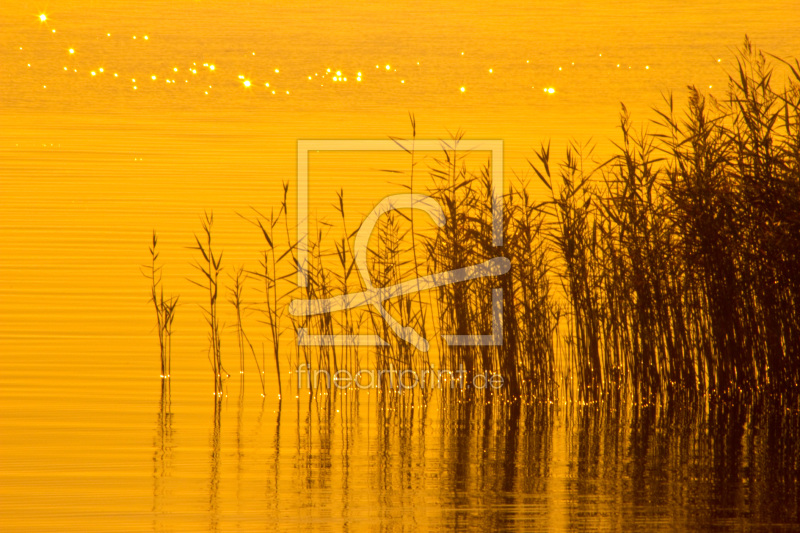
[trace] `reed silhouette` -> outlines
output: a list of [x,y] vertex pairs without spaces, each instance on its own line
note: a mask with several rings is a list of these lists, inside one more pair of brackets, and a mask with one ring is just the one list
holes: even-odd
[[[747,40],[738,54],[725,99],[717,100],[690,86],[687,108],[681,113],[669,94],[650,128],[637,128],[624,105],[620,115],[620,138],[612,158],[598,162],[591,145],[570,144],[562,161],[554,161],[548,145],[541,145],[530,162],[530,178],[545,184],[549,198],[537,199],[527,175],[519,176],[503,193],[503,245],[494,246],[492,208],[499,200],[493,191],[491,161],[475,169],[470,154],[459,149],[462,133],[443,143],[440,155],[429,161],[427,188],[419,186],[420,159],[415,152],[416,120],[411,114],[411,139],[391,138],[408,153],[411,163],[403,185],[410,194],[424,193],[440,204],[447,218],[444,226],[431,233],[421,232],[409,210],[393,210],[380,217],[369,242],[368,263],[371,284],[382,287],[503,257],[511,263],[510,271],[387,300],[384,307],[397,321],[430,339],[435,349],[425,352],[398,338],[378,313],[369,309],[289,318],[284,310],[292,298],[319,299],[365,290],[364,281],[354,271],[354,241],[359,228],[347,227],[345,191],[337,193],[338,222],[318,221],[308,238],[307,286],[298,289],[290,279],[299,265],[288,214],[289,185],[285,183],[279,212],[246,217],[262,235],[266,246],[258,268],[246,273],[263,284],[263,311],[280,384],[280,335],[286,328],[346,339],[368,326],[386,342],[370,351],[378,368],[400,370],[465,369],[468,379],[487,372],[504,376],[505,386],[497,393],[503,400],[591,402],[627,398],[646,404],[676,396],[782,393],[800,388],[800,63],[768,58]],[[334,373],[341,368],[356,372],[367,358],[355,343],[300,344],[288,362]],[[200,286],[209,291],[212,366],[221,377],[216,293],[221,261],[211,252],[211,216],[205,216],[203,240],[195,238],[204,261],[194,265],[205,275]],[[493,330],[495,318],[490,296],[502,290],[502,345],[462,346],[444,336],[485,334]],[[250,341],[244,343],[239,312],[244,282],[241,269],[233,279],[242,362]],[[494,393],[452,390],[454,402],[466,395]],[[778,66],[786,78],[774,82]]]
[[800,383],[799,318],[800,190],[800,65],[790,63],[786,89],[772,89],[773,66],[747,40],[738,55],[737,72],[731,76],[727,98],[718,102],[691,86],[687,111],[679,119],[671,96],[666,97],[666,109],[657,110],[656,133],[636,132],[623,105],[620,123],[622,138],[614,158],[588,172],[583,169],[585,158],[572,146],[559,170],[562,187],[554,188],[548,149],[537,152],[536,174],[553,193],[545,211],[553,222],[546,235],[556,244],[558,272],[565,282],[569,325],[568,350],[579,393],[587,400],[625,388],[637,398],[650,398],[674,392],[730,395],[738,391],[796,391]]
[[154,307],[156,318],[156,327],[158,335],[160,352],[161,379],[169,379],[171,371],[172,329],[179,298],[179,296],[171,296],[165,299],[162,278],[162,266],[158,263],[159,255],[157,234],[154,229],[149,250],[151,263],[142,267],[142,274],[151,281],[150,292],[150,301]]
[[[284,183],[282,200],[278,214],[271,212],[268,217],[254,208],[252,218],[239,213],[239,216],[259,229],[266,246],[262,253],[258,270],[247,271],[247,275],[263,284],[263,304],[254,307],[264,315],[263,323],[267,325],[273,354],[278,385],[278,399],[282,394],[282,388],[280,366],[280,338],[283,331],[282,322],[288,297],[294,290],[294,286],[284,287],[292,273],[285,264],[292,263],[288,266],[296,268],[297,262],[295,253],[297,244],[291,241],[288,223],[288,183]],[[265,393],[265,354],[262,347],[262,360],[261,373],[262,393]],[[285,244],[283,251],[279,253],[281,243]],[[285,241],[280,234],[285,231]]]
[[244,388],[245,360],[248,352],[253,358],[260,381],[263,397],[266,393],[265,375],[263,369],[265,365],[265,357],[262,350],[262,362],[259,363],[255,350],[249,337],[245,331],[243,323],[243,315],[247,308],[244,298],[244,289],[247,276],[242,266],[233,270],[234,274],[231,279],[233,285],[230,289],[230,294],[229,301],[233,306],[235,310],[237,343],[240,357],[241,394],[243,394]]
[[209,346],[208,357],[214,374],[215,392],[219,397],[222,393],[223,380],[230,376],[222,365],[221,354],[221,343],[219,315],[217,305],[219,290],[219,276],[222,270],[222,253],[215,257],[212,245],[213,213],[206,212],[202,220],[203,240],[195,234],[196,246],[189,248],[199,251],[202,257],[202,261],[196,260],[191,265],[202,274],[200,282],[190,279],[189,281],[208,292],[208,307],[202,307],[209,328]]

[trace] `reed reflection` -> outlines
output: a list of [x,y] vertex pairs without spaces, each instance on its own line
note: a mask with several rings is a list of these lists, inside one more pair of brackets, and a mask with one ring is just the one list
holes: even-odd
[[222,473],[221,457],[223,452],[221,446],[222,416],[222,403],[223,395],[221,391],[214,394],[214,400],[212,424],[212,430],[210,440],[210,453],[209,462],[210,470],[208,486],[208,511],[210,524],[209,527],[210,531],[219,531],[220,527],[221,513],[219,501],[219,496]]
[[347,527],[378,522],[387,532],[409,526],[469,530],[577,528],[583,529],[668,527],[693,531],[749,523],[787,524],[798,520],[796,476],[800,473],[797,399],[788,406],[786,398],[742,398],[735,402],[679,400],[665,405],[597,404],[580,406],[511,402],[496,394],[466,395],[448,400],[438,394],[424,401],[418,392],[381,391],[376,394],[317,391],[298,418],[295,455],[278,458],[279,439],[274,439],[275,472],[290,467],[298,482],[281,487],[277,476],[271,485],[277,493],[271,496],[280,510],[309,509],[302,521],[332,523]]
[[152,509],[154,530],[162,530],[161,523],[161,518],[169,507],[168,496],[168,480],[172,474],[173,449],[172,420],[173,416],[171,402],[171,380],[162,378],[158,413],[153,445],[153,498]]

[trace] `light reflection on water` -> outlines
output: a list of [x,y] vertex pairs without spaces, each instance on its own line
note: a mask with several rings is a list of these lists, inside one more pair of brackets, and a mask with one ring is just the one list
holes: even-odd
[[[2,481],[4,529],[113,530],[167,530],[360,529],[365,526],[391,531],[412,529],[527,530],[577,529],[692,530],[796,526],[799,517],[797,476],[800,471],[800,420],[797,401],[673,402],[664,407],[605,404],[585,407],[522,405],[478,397],[446,400],[436,391],[426,400],[417,393],[340,392],[313,396],[292,390],[288,400],[258,399],[256,382],[248,382],[242,395],[238,376],[229,380],[222,398],[190,393],[212,387],[202,375],[159,386],[137,372],[102,387],[103,376],[61,370],[65,385],[32,397],[18,391],[34,377],[3,378],[3,458]],[[137,383],[138,398],[128,395],[123,382]]]

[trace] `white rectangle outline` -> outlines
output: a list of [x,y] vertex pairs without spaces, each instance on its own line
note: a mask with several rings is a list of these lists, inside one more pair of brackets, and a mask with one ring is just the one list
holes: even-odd
[[[393,140],[325,140],[297,140],[297,147],[297,263],[297,287],[307,287],[308,221],[308,157],[310,151],[401,151],[406,149]],[[482,140],[463,139],[458,141],[426,140],[414,140],[414,151],[451,151],[454,147],[459,151],[491,151],[492,181],[492,228],[493,246],[502,247],[503,239],[503,140]]]

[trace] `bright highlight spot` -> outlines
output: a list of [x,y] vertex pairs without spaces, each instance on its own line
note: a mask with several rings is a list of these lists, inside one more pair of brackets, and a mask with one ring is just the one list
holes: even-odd
[[460,89],[461,92],[464,93],[466,89],[465,88],[463,85]]
[[251,82],[249,80],[245,80],[243,83],[245,87],[249,87],[251,86]]
[[45,22],[47,20],[47,16],[45,14],[41,14],[40,13],[39,18],[41,22]]
[[74,49],[72,48],[69,49],[69,54],[74,54]]
[[390,65],[387,64],[385,67],[386,70],[390,70]]

